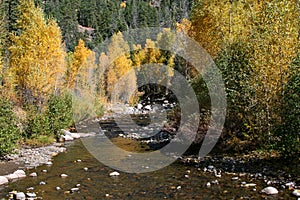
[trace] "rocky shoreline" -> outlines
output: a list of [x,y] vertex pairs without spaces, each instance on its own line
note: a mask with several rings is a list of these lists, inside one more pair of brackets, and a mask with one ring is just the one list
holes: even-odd
[[[60,153],[64,152],[68,149],[65,146],[65,142],[69,142],[81,138],[88,137],[96,135],[96,133],[72,133],[66,130],[62,130],[62,134],[60,142],[56,142],[50,145],[39,147],[33,147],[24,145],[21,149],[16,149],[14,154],[6,155],[0,163],[1,168],[0,173],[0,186],[16,180],[23,178],[27,176],[25,171],[30,169],[34,169],[42,165],[52,165],[52,159]],[[37,173],[33,173],[28,176],[37,176]]]

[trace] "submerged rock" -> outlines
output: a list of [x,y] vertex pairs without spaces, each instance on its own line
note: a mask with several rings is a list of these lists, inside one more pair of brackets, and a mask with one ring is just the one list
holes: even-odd
[[271,187],[267,187],[265,188],[260,192],[270,195],[278,194],[278,190],[276,188],[269,186]]

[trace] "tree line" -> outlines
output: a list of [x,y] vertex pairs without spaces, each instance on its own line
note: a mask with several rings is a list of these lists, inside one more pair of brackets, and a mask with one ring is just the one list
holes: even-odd
[[[223,144],[237,150],[264,148],[279,150],[283,156],[298,156],[300,151],[300,127],[299,108],[300,104],[299,43],[299,2],[295,0],[289,1],[269,1],[247,0],[243,1],[213,0],[199,0],[191,1],[185,0],[167,1],[151,0],[103,1],[89,0],[85,1],[75,0],[54,1],[2,0],[0,32],[1,56],[0,74],[1,90],[1,102],[0,122],[2,126],[0,140],[9,142],[0,144],[1,154],[8,153],[21,138],[39,138],[43,136],[59,137],[59,129],[72,125],[75,120],[85,119],[87,113],[93,113],[98,117],[103,111],[103,103],[107,99],[112,99],[113,85],[130,70],[139,70],[140,66],[151,63],[159,63],[169,66],[169,70],[160,80],[172,79],[175,70],[183,74],[193,87],[198,97],[201,108],[210,110],[210,101],[205,83],[193,66],[185,60],[167,51],[160,50],[158,44],[164,42],[172,42],[172,30],[186,34],[203,46],[212,57],[222,73],[228,102],[227,116],[222,137]],[[142,44],[129,44],[121,33],[132,28],[162,27],[162,31],[153,39],[148,39]],[[135,87],[140,78],[131,75],[130,81],[122,83],[120,98],[129,99],[128,103],[135,104],[141,96],[138,91],[129,98],[127,91]],[[71,98],[70,91],[75,91],[83,97],[92,99],[93,105],[83,104],[91,100],[82,101]],[[106,51],[91,51],[107,38],[111,39]],[[141,89],[148,92],[156,88],[147,86]],[[81,109],[72,112],[72,104]]]

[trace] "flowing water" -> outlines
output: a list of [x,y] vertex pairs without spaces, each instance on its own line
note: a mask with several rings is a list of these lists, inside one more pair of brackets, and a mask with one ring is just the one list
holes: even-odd
[[[291,197],[290,193],[285,190],[280,190],[279,194],[271,197],[263,195],[259,192],[266,184],[261,180],[253,180],[246,176],[242,176],[236,181],[231,180],[234,175],[223,173],[221,178],[218,178],[212,173],[203,172],[203,168],[199,168],[194,166],[186,166],[181,162],[177,161],[168,166],[152,172],[144,173],[127,173],[120,171],[120,176],[113,177],[108,175],[115,170],[104,165],[92,156],[83,144],[81,140],[77,140],[66,144],[67,148],[66,152],[60,154],[53,159],[53,165],[49,166],[41,166],[35,169],[30,170],[26,173],[38,172],[38,177],[27,177],[12,183],[2,188],[0,192],[0,198],[8,199],[7,194],[13,190],[25,192],[35,192],[37,196],[47,200],[72,199],[268,199],[296,199]],[[110,158],[117,163],[130,162],[130,158],[125,156],[115,157]],[[104,145],[101,150],[108,156],[113,149],[109,146]],[[240,187],[243,181],[250,183],[256,183],[257,187]],[[97,136],[88,139],[92,141],[100,142],[104,136]],[[70,192],[71,188],[79,187],[79,191],[74,192]],[[113,131],[110,123],[106,123],[106,128],[111,128],[108,132]],[[61,178],[60,174],[67,174],[67,178]],[[140,151],[147,151],[147,148],[141,147]],[[211,182],[211,187],[207,186],[207,182]],[[218,179],[218,184],[212,183]],[[45,185],[41,185],[40,182],[45,182]],[[58,191],[56,187],[62,188]],[[41,172],[46,169],[48,172]],[[81,163],[76,161],[81,159]],[[135,166],[138,167],[146,167],[144,166]]]

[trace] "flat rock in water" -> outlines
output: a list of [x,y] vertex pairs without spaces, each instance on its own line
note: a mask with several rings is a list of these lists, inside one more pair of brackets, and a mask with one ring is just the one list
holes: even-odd
[[267,187],[265,188],[260,192],[270,195],[278,194],[278,190],[276,188],[269,186],[271,187]]
[[2,176],[0,176],[0,185],[2,185],[8,183],[8,179],[6,177]]

